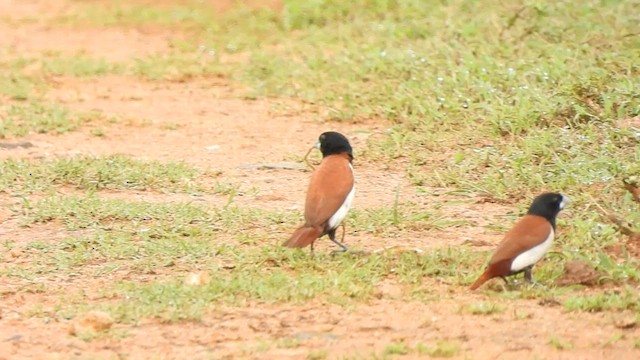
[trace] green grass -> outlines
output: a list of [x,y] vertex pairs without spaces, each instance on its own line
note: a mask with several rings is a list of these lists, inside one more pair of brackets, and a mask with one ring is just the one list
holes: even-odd
[[488,315],[502,313],[506,310],[505,306],[501,304],[493,303],[482,302],[480,303],[476,303],[469,305],[461,310],[470,314],[475,315]]
[[276,346],[279,348],[288,349],[298,348],[300,346],[300,342],[298,339],[294,338],[281,338],[283,339],[279,339]]
[[[9,74],[4,74],[0,73],[0,95],[6,97],[11,100],[23,101],[31,99],[37,98],[38,94],[44,92],[44,81],[34,77],[24,75],[18,72],[13,72]],[[0,62],[1,66],[7,65]]]
[[33,64],[34,60],[16,56],[8,52],[0,52],[0,96],[4,96],[11,100],[19,101],[32,100],[37,100],[45,91],[47,86],[45,79],[29,74],[23,73],[26,67]]
[[201,30],[213,21],[213,10],[199,5],[194,1],[186,1],[185,4],[162,7],[149,6],[121,1],[115,1],[109,4],[76,3],[75,10],[68,13],[56,19],[59,24],[78,26],[117,26],[121,27],[146,25],[178,27],[185,29],[196,27]]
[[309,258],[307,254],[288,253],[278,248],[269,248],[258,251],[246,251],[232,247],[227,247],[225,252],[220,245],[216,258],[226,257],[235,263],[232,269],[219,268],[210,270],[212,280],[207,284],[199,287],[187,286],[179,279],[142,284],[137,282],[124,282],[107,294],[111,298],[116,297],[121,300],[109,307],[112,314],[124,321],[132,321],[147,317],[158,317],[166,321],[191,320],[199,320],[214,303],[241,304],[249,301],[272,302],[299,302],[320,296],[324,297],[331,301],[362,301],[373,297],[375,283],[379,281],[384,271],[384,264],[379,258],[359,259],[348,257],[318,263]]
[[[399,268],[413,267],[417,258],[398,258],[378,255],[366,256],[331,256],[316,254],[314,259],[306,253],[269,246],[260,249],[248,248],[228,243],[225,237],[202,234],[164,234],[153,237],[99,231],[87,237],[66,239],[56,246],[38,244],[37,248],[42,254],[35,263],[39,265],[36,274],[30,274],[17,267],[8,267],[4,275],[29,279],[34,277],[80,271],[96,276],[122,271],[144,274],[170,265],[173,275],[148,282],[123,281],[105,290],[103,297],[110,300],[103,307],[121,321],[130,322],[151,317],[170,322],[185,320],[199,320],[217,303],[238,305],[257,301],[263,303],[299,303],[316,298],[344,306],[377,298],[376,285],[385,278],[396,275]],[[209,283],[199,286],[189,286],[182,283],[187,270],[194,268],[206,268],[211,278]],[[83,300],[64,308],[73,312],[88,306]]]
[[[292,96],[325,107],[333,119],[383,118],[395,123],[388,136],[371,142],[363,155],[376,159],[408,158],[410,165],[409,174],[416,184],[453,187],[498,201],[529,197],[547,188],[577,193],[604,184],[606,195],[615,191],[610,183],[626,165],[640,162],[637,130],[618,127],[616,121],[640,114],[638,62],[640,53],[634,25],[634,2],[528,2],[518,6],[494,1],[478,3],[463,0],[425,5],[418,1],[357,1],[344,4],[334,0],[303,1],[289,0],[281,12],[240,8],[222,15],[195,1],[172,6],[143,6],[118,2],[105,7],[85,3],[64,20],[73,24],[86,23],[118,27],[158,26],[181,31],[186,29],[193,40],[175,48],[173,54],[136,60],[130,71],[147,79],[184,79],[225,73],[252,87],[248,96]],[[219,57],[242,51],[250,60],[219,64]]]
[[196,181],[197,177],[201,175],[200,171],[182,162],[172,162],[164,163],[156,161],[146,161],[138,160],[122,155],[110,155],[101,157],[87,157],[65,158],[51,161],[7,160],[0,161],[0,192],[4,192],[16,194],[25,194],[52,189],[55,185],[65,185],[84,190],[119,189],[178,191],[196,191],[201,188]]
[[[85,122],[89,120],[86,116],[81,116],[73,112],[61,105],[54,103],[46,103],[38,101],[31,101],[26,103],[18,103],[10,105],[5,108],[0,110],[6,112],[0,125],[0,138],[11,137],[21,137],[33,133],[46,133],[61,134],[75,130]],[[13,95],[20,97],[29,98],[27,89],[23,94],[20,90],[16,90],[18,95]]]
[[446,358],[455,356],[459,354],[460,350],[460,345],[457,341],[453,340],[438,340],[434,345],[430,346],[423,343],[416,344],[416,352],[419,354],[425,354],[431,357],[442,358]]
[[[155,317],[163,321],[200,320],[216,303],[237,304],[257,301],[271,303],[292,302],[296,303],[317,297],[345,306],[383,296],[377,290],[377,284],[385,278],[402,285],[403,298],[429,302],[437,300],[423,284],[424,279],[437,277],[439,281],[454,285],[466,285],[475,274],[464,269],[474,269],[485,260],[483,255],[461,247],[434,249],[425,253],[385,253],[363,256],[317,254],[311,258],[306,251],[290,250],[265,244],[278,244],[290,230],[298,214],[241,208],[231,204],[218,208],[188,203],[152,203],[105,199],[90,194],[85,197],[55,196],[24,204],[24,226],[38,223],[62,224],[71,235],[55,243],[39,240],[17,249],[29,254],[33,264],[28,268],[7,264],[1,274],[26,280],[51,276],[62,277],[80,273],[86,276],[101,276],[126,272],[130,274],[153,274],[159,269],[170,267],[173,275],[160,277],[150,282],[123,281],[105,290],[104,298],[110,300],[103,307],[123,321],[134,322],[142,318]],[[184,276],[192,269],[202,269],[209,273],[212,280],[203,286],[195,287],[183,285]],[[463,310],[472,314],[494,314],[503,312],[506,307],[493,303],[477,303]],[[509,296],[528,298],[544,298],[549,292],[522,289]],[[64,308],[60,313],[73,314],[89,305],[80,298]],[[355,231],[379,233],[379,229],[369,227],[369,221],[358,221],[351,225]],[[5,252],[15,248],[11,239],[6,239]],[[246,239],[260,239],[247,243]]]
[[[40,223],[61,224],[70,236],[54,242],[39,239],[22,246],[9,238],[5,240],[3,254],[17,249],[30,257],[31,265],[26,268],[17,264],[7,264],[0,269],[1,275],[28,280],[38,278],[76,276],[102,276],[123,274],[152,274],[167,267],[171,268],[171,275],[142,283],[135,280],[122,281],[104,289],[104,298],[110,300],[103,307],[119,319],[130,323],[148,317],[156,317],[164,321],[199,320],[217,303],[236,304],[256,301],[269,303],[284,302],[300,302],[317,297],[343,306],[381,297],[376,285],[386,277],[408,286],[403,288],[406,296],[422,300],[429,291],[421,288],[424,277],[436,276],[455,285],[466,281],[467,274],[460,272],[480,260],[466,249],[454,248],[438,249],[424,254],[408,253],[384,253],[372,255],[333,255],[318,253],[313,258],[305,251],[286,249],[276,246],[292,228],[296,214],[241,208],[231,205],[218,208],[188,203],[153,203],[106,199],[88,193],[86,197],[54,196],[23,204],[23,225],[30,226]],[[197,287],[183,285],[184,276],[193,269],[202,269],[210,274],[211,282]],[[89,306],[82,297],[62,307],[61,313],[72,314]],[[251,237],[262,239],[259,247],[249,246],[235,238],[239,232]],[[353,231],[365,231],[356,227]]]
[[[192,49],[175,49],[166,54],[151,55],[126,61],[112,61],[102,58],[95,58],[81,53],[73,54],[42,52],[41,56],[25,59],[14,60],[37,65],[37,75],[44,78],[55,76],[64,76],[80,78],[97,78],[109,75],[131,76],[153,81],[185,81],[196,78],[225,76],[226,65],[221,64],[218,57],[207,52],[196,51]],[[13,99],[20,100],[26,99],[38,89],[44,94],[43,87],[38,77],[24,75],[21,67],[16,65],[13,70],[17,72],[0,78],[0,84],[5,85],[0,94],[4,94]]]
[[402,342],[398,342],[400,343],[393,343],[386,345],[382,352],[383,356],[384,357],[390,355],[405,355],[410,353],[412,349],[406,344]]
[[415,354],[419,355],[426,355],[432,358],[446,358],[456,356],[460,351],[460,346],[458,342],[446,340],[439,340],[431,346],[421,342],[412,347],[403,342],[397,342],[391,343],[385,346],[380,357],[374,355],[373,358],[390,359],[394,358],[394,356],[398,356]]
[[440,210],[436,208],[428,209],[424,209],[413,203],[407,202],[395,204],[389,204],[389,206],[362,210],[356,209],[351,210],[347,219],[348,225],[374,232],[380,231],[382,235],[389,235],[404,231],[424,231],[432,229],[442,229],[450,227],[469,225],[467,222],[450,218]]
[[[330,0],[311,2],[289,1],[281,17],[270,22],[272,29],[268,36],[281,39],[283,45],[275,49],[265,46],[253,49],[250,64],[239,67],[236,76],[252,85],[257,95],[293,96],[326,106],[335,119],[384,118],[398,123],[389,137],[371,143],[367,155],[385,158],[405,157],[417,168],[414,175],[431,185],[454,186],[462,190],[500,200],[531,195],[548,188],[576,192],[597,183],[608,183],[618,174],[622,165],[640,161],[637,131],[616,128],[615,120],[637,115],[640,110],[637,37],[625,35],[634,33],[632,4],[612,2],[575,5],[571,3],[543,2],[513,6],[494,1],[479,3],[456,1],[428,6],[416,1],[391,2],[385,1],[339,3]],[[220,40],[212,38],[212,46],[221,44]],[[448,156],[441,156],[441,149],[446,147]]]
[[195,53],[173,52],[166,55],[149,56],[145,58],[137,59],[128,66],[127,73],[140,77],[147,80],[187,81],[193,78],[213,77],[224,76],[224,66],[220,64],[216,57],[203,53]]
[[574,311],[599,312],[612,310],[617,311],[630,309],[640,313],[640,295],[631,288],[627,288],[622,291],[614,291],[597,294],[568,297],[564,302],[564,306],[567,310]]
[[328,356],[328,352],[325,350],[314,350],[310,352],[309,352],[306,357],[307,360],[323,360],[327,358]]
[[[191,192],[194,187],[199,188],[197,175],[199,171],[180,163],[149,163],[116,156],[117,157],[76,159],[77,168],[83,170],[77,173],[57,171],[58,167],[69,169],[57,162],[39,169],[24,163],[26,169],[30,169],[31,183],[22,183],[14,194],[23,194],[50,189],[50,184],[70,185],[89,192],[84,195],[49,196],[33,203],[26,196],[22,205],[25,224],[55,221],[63,224],[71,230],[99,225],[103,227],[110,221],[129,221],[162,220],[174,213],[167,221],[177,226],[183,223],[199,226],[204,217],[208,218],[208,225],[231,233],[243,244],[256,244],[255,239],[272,239],[281,238],[299,225],[301,213],[294,211],[279,211],[242,207],[234,204],[234,198],[239,190],[237,186],[216,184],[211,188],[202,187],[194,196],[206,191],[227,196],[227,200],[219,207],[211,207],[194,203],[136,202],[119,199],[105,199],[94,190],[107,189],[171,189]],[[429,257],[423,257],[413,252],[405,252],[398,256],[409,258],[419,267],[398,269],[398,273],[410,281],[414,271],[431,271],[435,274],[456,275],[454,266],[479,261],[477,256],[465,248],[448,248],[431,252]],[[385,211],[375,208],[362,213],[357,220],[348,225],[350,231],[369,234],[401,233],[404,229],[389,230],[387,222],[375,223],[378,214]],[[100,176],[101,186],[90,180],[93,166],[100,168],[113,159],[112,171]],[[153,178],[152,186],[144,186],[146,177],[138,178],[139,175],[152,176],[155,165],[166,170],[175,165],[175,171],[163,173]],[[8,186],[22,180],[15,170],[6,172],[7,191],[13,190]],[[413,218],[412,206],[400,210],[403,217]],[[407,221],[404,225],[411,229],[423,226],[421,220],[414,223]],[[465,275],[458,273],[460,282]],[[179,181],[187,181],[186,185]]]
[[[131,223],[124,224],[132,228],[137,228],[146,221],[161,221],[176,229],[189,225],[210,221],[211,216],[205,207],[187,203],[168,203],[134,202],[114,199],[114,200],[103,199],[91,194],[84,197],[71,196],[46,198],[25,209],[27,216],[25,224],[55,221],[62,222],[70,231],[94,226],[107,227],[110,222],[126,221]],[[159,230],[161,223],[155,223]],[[180,232],[179,229],[172,232]]]
[[573,348],[573,344],[569,341],[563,340],[555,336],[552,336],[549,341],[550,345],[558,350],[570,350]]
[[49,54],[37,60],[40,64],[40,70],[43,74],[47,75],[83,77],[97,77],[114,74],[123,74],[125,69],[124,65],[120,63],[107,61],[106,59],[97,59],[81,54],[76,54],[68,56],[61,54]]

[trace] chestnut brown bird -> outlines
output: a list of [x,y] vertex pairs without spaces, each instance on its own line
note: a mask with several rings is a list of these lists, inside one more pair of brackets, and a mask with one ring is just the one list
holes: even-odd
[[490,260],[487,268],[481,276],[471,285],[470,289],[474,290],[492,278],[499,277],[506,281],[505,277],[524,272],[524,278],[527,282],[532,283],[532,267],[544,256],[551,246],[556,230],[556,218],[559,213],[569,202],[568,197],[558,193],[543,193],[535,198],[526,215],[522,217],[504,237]]
[[349,250],[345,245],[335,239],[336,230],[346,216],[351,206],[355,191],[352,162],[353,158],[353,152],[348,140],[345,136],[337,132],[324,132],[319,136],[319,140],[316,146],[322,153],[322,161],[312,174],[306,196],[304,216],[305,223],[295,231],[283,245],[292,248],[302,248],[310,244],[312,253],[315,240],[327,234],[330,239],[344,250]]

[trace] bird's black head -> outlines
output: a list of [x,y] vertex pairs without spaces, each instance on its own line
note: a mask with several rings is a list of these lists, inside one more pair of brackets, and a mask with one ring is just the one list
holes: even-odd
[[347,153],[352,160],[353,158],[353,154],[352,149],[348,140],[345,136],[337,132],[330,131],[322,133],[319,137],[319,140],[316,146],[321,152],[323,156],[323,158],[330,155],[343,153]]
[[527,213],[528,214],[541,216],[549,220],[553,227],[555,228],[555,220],[560,211],[569,203],[569,198],[559,193],[543,193],[535,198]]

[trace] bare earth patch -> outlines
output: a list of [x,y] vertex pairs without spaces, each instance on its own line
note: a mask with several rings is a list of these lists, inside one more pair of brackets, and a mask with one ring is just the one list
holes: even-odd
[[1,17],[8,21],[46,22],[46,20],[54,17],[66,11],[70,7],[70,3],[66,1],[52,0],[29,0],[25,1],[17,0],[2,0],[0,3],[0,17]]
[[[47,353],[61,355],[115,357],[123,355],[133,358],[147,358],[152,354],[170,358],[188,357],[202,359],[212,356],[219,358],[276,358],[299,359],[314,351],[324,351],[330,354],[346,356],[381,353],[386,344],[402,342],[412,347],[420,343],[430,346],[444,340],[460,345],[460,354],[456,357],[516,359],[536,354],[544,358],[565,358],[570,354],[548,348],[549,337],[558,336],[575,345],[570,353],[572,358],[613,358],[632,359],[636,352],[620,343],[604,347],[612,332],[618,331],[613,320],[599,314],[575,315],[565,313],[559,308],[540,307],[535,301],[504,302],[508,309],[504,313],[485,316],[474,316],[461,311],[461,304],[480,300],[462,291],[450,292],[451,300],[441,300],[436,303],[424,303],[384,300],[373,301],[350,310],[332,304],[312,302],[307,304],[282,306],[250,303],[243,307],[220,307],[212,310],[211,316],[201,323],[187,323],[170,325],[153,322],[144,322],[136,326],[114,325],[113,332],[126,331],[127,336],[121,339],[99,339],[87,343],[70,336],[55,336],[52,340],[52,334],[64,334],[69,325],[66,321],[45,324],[41,318],[6,322],[16,327],[2,327],[0,337],[7,340],[2,345],[3,354],[25,356]],[[636,330],[626,330],[628,336],[638,335]]]
[[140,58],[168,51],[171,40],[177,37],[169,33],[146,31],[135,29],[124,30],[118,29],[85,29],[81,31],[75,29],[53,28],[48,25],[26,25],[17,28],[7,24],[0,24],[0,31],[3,35],[0,39],[0,48],[10,51],[23,57],[36,57],[43,53],[58,53],[70,56],[80,54],[95,58],[116,62]]

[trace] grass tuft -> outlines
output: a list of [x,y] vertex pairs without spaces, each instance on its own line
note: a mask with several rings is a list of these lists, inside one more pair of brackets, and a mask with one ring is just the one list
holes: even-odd
[[114,74],[121,74],[125,71],[123,64],[111,62],[105,59],[97,59],[80,54],[76,54],[71,56],[65,56],[61,54],[53,56],[49,55],[40,60],[41,66],[41,72],[46,75],[83,77],[97,77]]
[[[28,135],[30,133],[45,133],[62,134],[77,129],[86,119],[75,114],[63,106],[53,103],[49,104],[37,101],[33,101],[26,103],[20,103],[11,105],[6,108],[6,115],[0,125],[0,138],[11,137],[20,137]],[[29,98],[27,89],[24,93],[20,92],[14,96]]]
[[431,357],[435,357],[446,358],[456,356],[460,351],[460,345],[457,341],[447,340],[438,340],[433,346],[429,346],[420,342],[416,347],[416,352],[419,354],[423,354],[428,355]]
[[549,341],[550,345],[558,350],[570,350],[573,348],[573,344],[571,342],[563,340],[555,336],[552,336]]
[[471,304],[465,308],[464,307],[464,311],[469,313],[473,315],[488,315],[500,313],[504,312],[507,308],[502,304],[482,302],[480,303]]
[[46,162],[35,162],[24,160],[8,160],[0,161],[0,192],[6,192],[29,193],[51,189],[53,185],[65,185],[84,190],[117,189],[123,189],[177,191],[189,191],[199,189],[194,179],[201,174],[198,170],[182,162],[175,162],[163,163],[155,161],[145,161],[137,160],[121,155],[111,155],[103,157],[81,157],[62,159]]
[[569,310],[574,311],[598,312],[614,310],[618,311],[627,309],[631,310],[640,311],[640,295],[630,287],[621,292],[616,291],[590,295],[568,297],[564,302],[564,307]]

